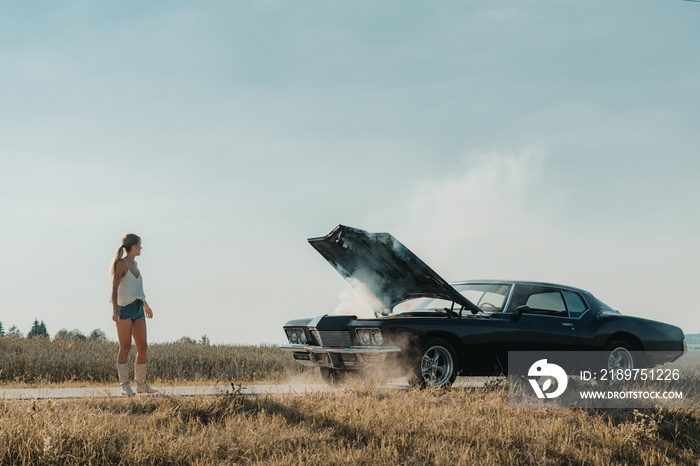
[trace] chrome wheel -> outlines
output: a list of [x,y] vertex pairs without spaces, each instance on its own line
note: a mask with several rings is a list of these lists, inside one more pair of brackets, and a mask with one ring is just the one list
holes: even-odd
[[608,370],[619,370],[634,369],[634,358],[630,351],[626,347],[622,346],[617,346],[611,350],[608,359],[607,364]]
[[[614,340],[609,342],[605,347],[606,353],[601,354],[601,366],[607,368],[608,372],[607,380],[613,383],[618,383],[625,380],[629,375],[629,371],[633,370],[638,364],[644,366],[644,360],[640,357],[639,361],[636,360],[640,353],[634,353],[631,345],[623,340]],[[602,355],[607,354],[607,357]]]
[[450,351],[446,348],[440,345],[436,345],[429,348],[425,351],[422,357],[420,367],[421,375],[425,385],[439,387],[452,382],[454,378],[455,366],[454,359]]

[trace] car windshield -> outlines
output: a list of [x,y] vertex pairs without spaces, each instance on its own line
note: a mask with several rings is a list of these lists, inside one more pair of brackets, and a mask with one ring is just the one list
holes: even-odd
[[[481,309],[484,313],[502,312],[513,285],[508,284],[478,283],[470,283],[464,284],[453,285],[453,288],[459,292],[471,302]],[[393,313],[395,314],[425,310],[438,310],[451,309],[453,305],[451,301],[442,299],[432,298],[417,298],[400,304],[394,307]],[[453,310],[457,312],[460,310],[460,306],[456,304]]]

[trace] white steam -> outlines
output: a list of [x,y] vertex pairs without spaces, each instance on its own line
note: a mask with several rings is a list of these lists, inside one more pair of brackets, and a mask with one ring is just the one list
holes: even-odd
[[[551,258],[552,252],[543,253],[552,242],[550,215],[562,203],[554,196],[548,196],[547,183],[542,174],[542,166],[546,153],[539,148],[528,148],[512,153],[471,154],[466,160],[473,161],[461,170],[457,167],[447,167],[444,177],[423,182],[413,187],[410,195],[404,197],[405,204],[393,207],[391,211],[380,212],[368,223],[382,226],[380,231],[388,231],[447,281],[480,278],[540,278],[540,274],[533,270],[533,264],[541,265],[543,257]],[[382,302],[369,290],[386,290],[387,286],[369,281],[367,276],[356,273],[340,296],[341,301],[334,314],[374,318],[374,311],[383,309]]]
[[[533,255],[551,241],[550,221],[552,212],[557,210],[563,201],[555,195],[550,195],[553,189],[544,176],[542,168],[546,155],[543,149],[532,147],[510,153],[471,154],[463,164],[447,168],[445,176],[420,183],[406,199],[406,203],[401,207],[380,213],[384,227],[447,281],[475,278],[517,278],[525,264],[504,263],[503,259]],[[395,219],[388,225],[388,219]]]
[[[508,152],[489,152],[467,154],[463,161],[444,166],[440,175],[424,181],[412,181],[406,190],[387,200],[388,207],[371,214],[361,226],[372,231],[388,231],[447,281],[475,279],[521,279],[562,283],[587,289],[611,306],[625,313],[660,320],[659,309],[684,309],[683,303],[691,301],[698,251],[692,235],[697,225],[675,211],[660,208],[661,203],[687,205],[687,198],[669,196],[652,199],[653,188],[645,191],[623,172],[619,174],[620,187],[616,189],[598,184],[608,178],[594,175],[579,177],[559,170],[577,170],[576,165],[562,160],[566,155],[548,156],[545,149],[534,146]],[[682,327],[687,332],[697,331],[697,318],[679,311],[666,314],[662,320]],[[645,289],[689,290],[677,293],[669,300],[667,293],[643,293]],[[595,191],[600,189],[610,195],[607,202],[595,205],[603,196]],[[656,204],[647,209],[639,203],[648,199]],[[575,179],[579,184],[565,185]]]
[[374,310],[383,308],[382,304],[367,287],[364,283],[354,278],[347,278],[348,284],[346,288],[340,295],[341,302],[334,311],[335,315],[354,315],[360,318],[375,318]]

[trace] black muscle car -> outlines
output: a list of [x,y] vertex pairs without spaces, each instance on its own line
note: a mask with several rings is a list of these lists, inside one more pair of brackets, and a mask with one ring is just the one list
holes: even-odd
[[[465,281],[449,284],[403,245],[388,233],[372,233],[339,224],[328,236],[308,239],[310,243],[348,282],[361,284],[374,298],[374,315],[369,318],[341,315],[329,315],[289,321],[283,327],[290,343],[281,346],[283,350],[291,352],[298,363],[319,367],[325,380],[334,383],[372,368],[379,368],[387,375],[407,375],[409,383],[419,386],[449,386],[458,375],[498,375],[507,372],[508,351],[607,351],[609,368],[624,368],[650,366],[677,359],[687,351],[683,331],[672,325],[620,314],[586,291],[572,287],[539,282],[486,280]],[[652,352],[647,360],[641,361],[637,352]]]

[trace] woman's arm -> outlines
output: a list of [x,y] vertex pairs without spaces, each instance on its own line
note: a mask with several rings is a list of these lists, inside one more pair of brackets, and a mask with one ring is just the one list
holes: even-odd
[[113,314],[112,319],[116,322],[120,320],[120,316],[118,308],[118,288],[122,278],[126,272],[126,264],[121,260],[117,263],[115,272],[113,276],[112,290],[112,294]]
[[144,311],[147,318],[153,318],[153,314],[152,310],[148,304],[144,299],[143,301],[144,307]]

